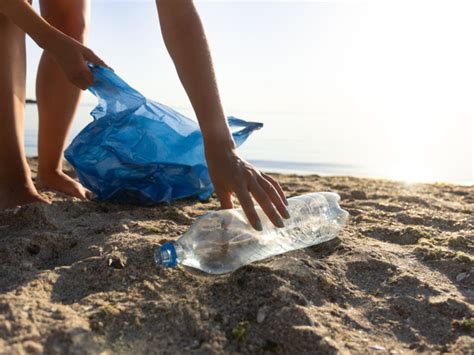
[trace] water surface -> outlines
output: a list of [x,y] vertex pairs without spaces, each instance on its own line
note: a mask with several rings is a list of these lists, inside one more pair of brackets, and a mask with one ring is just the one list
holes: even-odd
[[[425,118],[412,118],[407,113],[407,119],[395,120],[387,120],[383,117],[365,117],[361,115],[334,113],[320,113],[256,111],[236,110],[227,113],[247,120],[263,122],[264,126],[260,131],[256,131],[240,149],[241,154],[259,168],[273,172],[333,175],[348,175],[364,177],[380,177],[411,181],[421,181],[430,182],[439,181],[468,184],[474,182],[473,163],[473,122],[471,118],[461,116],[448,119],[436,118],[429,120]],[[32,157],[37,154],[37,114],[36,105],[27,105],[25,127],[25,142],[27,154]],[[84,127],[93,120],[89,114],[94,104],[81,104],[75,119],[70,140]],[[192,118],[192,111],[187,108],[175,108]]]

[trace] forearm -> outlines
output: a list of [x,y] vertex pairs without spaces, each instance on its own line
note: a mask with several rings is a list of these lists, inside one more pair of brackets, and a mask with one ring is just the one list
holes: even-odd
[[222,147],[235,148],[225,117],[220,98],[210,52],[204,30],[198,14],[191,0],[156,0],[164,42],[175,65],[180,79],[191,102],[198,119],[206,146],[217,144]]
[[62,33],[46,22],[42,17],[37,14],[27,1],[21,0],[0,0],[0,12],[10,19],[36,42],[40,47],[45,48],[53,39],[62,35]]

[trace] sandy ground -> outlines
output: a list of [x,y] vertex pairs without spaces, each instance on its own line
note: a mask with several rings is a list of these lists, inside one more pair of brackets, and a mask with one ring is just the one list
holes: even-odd
[[180,237],[196,217],[218,207],[215,198],[205,203],[186,201],[173,205],[147,208],[73,200],[57,193],[45,192],[53,205],[30,205],[15,211],[0,212],[0,353],[44,352],[49,354],[118,353],[285,353],[386,353],[437,352],[474,353],[474,187],[446,185],[409,185],[390,181],[337,177],[278,175],[288,196],[314,191],[336,191],[342,196],[342,205],[351,215],[350,223],[336,240],[317,246],[293,252],[242,268],[231,274],[211,276],[185,268],[158,271],[153,264],[153,249],[157,244]]

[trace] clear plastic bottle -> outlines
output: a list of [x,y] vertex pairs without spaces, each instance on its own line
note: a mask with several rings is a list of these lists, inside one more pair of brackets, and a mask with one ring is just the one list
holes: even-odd
[[289,251],[307,247],[333,239],[346,223],[349,215],[346,211],[342,210],[338,203],[340,197],[336,193],[326,192],[308,194],[290,198],[288,208],[291,218],[284,221],[285,228],[276,228],[260,208],[256,207],[258,214],[262,221],[263,231],[256,231],[249,225],[242,209],[222,210],[209,213],[199,218],[182,237],[175,242],[169,242],[157,247],[155,251],[155,261],[158,267],[175,267],[178,263],[213,274],[219,274],[233,271],[247,264]]

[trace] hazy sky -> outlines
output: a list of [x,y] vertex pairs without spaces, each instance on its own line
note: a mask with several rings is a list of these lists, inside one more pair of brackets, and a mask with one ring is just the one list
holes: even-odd
[[[473,114],[474,76],[474,47],[472,43],[474,7],[467,2],[446,1],[372,2],[224,1],[196,1],[209,37],[224,102],[230,108],[318,112],[337,110],[342,112],[385,113],[411,112],[419,117],[432,113]],[[188,101],[180,85],[161,38],[154,1],[133,1],[93,0],[91,8],[90,46],[123,77],[150,97],[175,106],[188,106]],[[33,96],[35,66],[40,52],[32,42],[28,44],[29,66],[28,93]],[[84,100],[93,101],[92,96],[86,96]]]

